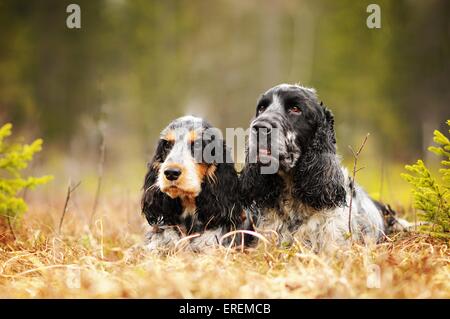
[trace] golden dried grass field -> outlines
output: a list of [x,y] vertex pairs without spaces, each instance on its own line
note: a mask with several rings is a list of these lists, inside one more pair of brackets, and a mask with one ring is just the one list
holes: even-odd
[[[138,212],[138,199],[123,195],[117,195],[103,200],[94,219],[93,227],[89,228],[89,205],[75,198],[69,208],[60,235],[55,232],[59,221],[61,203],[43,204],[33,198],[30,211],[16,231],[17,240],[13,241],[10,234],[4,229],[0,234],[0,297],[5,298],[185,298],[357,298],[450,298],[450,253],[448,242],[417,233],[400,234],[381,244],[369,248],[356,245],[333,256],[317,255],[300,248],[283,249],[262,246],[244,251],[220,249],[204,254],[178,252],[165,256],[157,256],[147,253],[142,245],[145,231],[144,222]],[[367,280],[373,265],[380,270],[380,288],[369,288]]]
[[[201,255],[181,251],[165,256],[152,255],[144,249],[146,222],[140,213],[139,198],[148,163],[155,152],[160,131],[176,117],[189,114],[200,115],[228,136],[226,128],[237,128],[229,141],[238,171],[244,166],[246,148],[237,134],[248,129],[255,116],[258,96],[278,83],[296,83],[317,89],[318,99],[333,112],[338,152],[344,166],[357,172],[356,181],[373,198],[389,204],[404,218],[411,222],[422,221],[412,206],[412,184],[400,177],[406,166],[422,158],[434,177],[444,176],[438,171],[450,148],[436,156],[426,150],[433,142],[433,130],[448,131],[445,121],[450,118],[450,40],[450,1],[353,1],[349,0],[243,1],[218,0],[214,1],[99,1],[77,0],[78,14],[68,12],[68,1],[52,0],[29,1],[0,0],[0,127],[11,122],[14,134],[4,142],[24,144],[42,138],[45,147],[28,163],[37,147],[30,147],[21,155],[17,147],[0,147],[0,298],[119,298],[123,297],[174,298],[186,297],[261,298],[374,298],[450,298],[449,225],[443,239],[415,232],[397,234],[378,246],[364,247],[356,245],[335,255],[317,255],[299,247],[281,249],[270,245],[244,251],[219,249]],[[54,176],[52,181],[33,190],[21,189],[28,177]],[[81,184],[68,202],[67,213],[59,230],[68,181]],[[12,227],[1,216],[16,216],[26,208],[16,195],[26,198],[29,209],[20,220],[14,220]],[[283,101],[283,105],[309,109],[304,98]],[[426,196],[437,193],[434,182],[427,187]],[[441,207],[443,195],[439,194],[434,204],[427,207]],[[70,19],[81,20],[81,29],[74,28]],[[355,157],[359,145],[365,149]]]

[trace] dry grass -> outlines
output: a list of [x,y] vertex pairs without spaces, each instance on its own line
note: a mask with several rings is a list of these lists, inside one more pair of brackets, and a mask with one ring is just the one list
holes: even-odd
[[[301,249],[278,249],[274,247],[262,247],[244,252],[222,249],[206,254],[196,254],[180,252],[163,257],[149,254],[141,246],[143,238],[142,220],[134,201],[122,195],[107,201],[114,204],[101,204],[95,225],[89,230],[87,216],[90,208],[88,204],[80,204],[75,200],[66,217],[61,236],[52,231],[57,228],[62,203],[41,206],[39,202],[33,201],[31,210],[21,226],[16,229],[17,241],[11,241],[6,232],[0,232],[0,297],[25,298],[33,297],[46,298],[110,297],[155,298],[333,298],[339,297],[364,298],[380,297],[385,298],[425,298],[450,297],[450,252],[447,242],[416,234],[401,234],[389,242],[368,248],[357,246],[332,256],[319,256]],[[368,288],[367,281],[370,270],[375,268],[380,270],[380,288]]]

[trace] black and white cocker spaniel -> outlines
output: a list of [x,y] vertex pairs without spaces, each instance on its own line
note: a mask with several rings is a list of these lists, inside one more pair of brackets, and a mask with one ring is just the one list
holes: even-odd
[[209,247],[217,246],[225,233],[239,228],[243,217],[243,212],[239,199],[238,176],[236,172],[229,152],[219,130],[213,127],[203,119],[191,116],[186,116],[177,119],[170,123],[161,133],[153,159],[148,165],[148,171],[145,178],[142,202],[142,211],[151,227],[148,237],[148,249],[153,250],[165,250],[172,249],[181,241],[194,251],[201,251]]
[[[256,116],[251,123],[251,131],[246,151],[246,163],[241,173],[240,181],[244,207],[251,211],[258,231],[277,232],[280,244],[290,244],[296,241],[317,251],[321,251],[340,246],[349,242],[349,208],[350,196],[353,196],[352,206],[351,229],[353,239],[376,242],[380,240],[387,231],[387,226],[393,222],[392,211],[383,205],[373,200],[357,185],[352,185],[346,169],[341,167],[339,158],[336,154],[336,144],[333,114],[318,100],[315,90],[296,85],[281,84],[270,89],[262,95],[257,103]],[[270,171],[269,166],[275,166],[275,170]],[[251,157],[252,150],[255,155],[253,161]]]

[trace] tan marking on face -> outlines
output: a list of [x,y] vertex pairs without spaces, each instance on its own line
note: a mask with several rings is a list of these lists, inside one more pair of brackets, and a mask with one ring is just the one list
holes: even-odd
[[167,194],[167,195],[173,199],[180,197],[181,198],[187,197],[191,197],[195,198],[197,194],[188,190],[177,187],[170,186],[168,187],[167,187],[163,190],[162,191]]
[[196,140],[198,135],[196,131],[192,130],[188,133],[188,142],[192,143]]
[[[167,194],[172,198],[175,198],[179,196],[183,193],[181,189],[177,187],[180,187],[183,183],[183,166],[179,164],[175,163],[168,164],[168,165],[164,163],[161,168],[160,175],[160,176],[162,180],[162,184],[161,191]],[[167,179],[164,173],[165,169],[166,170],[172,168],[177,168],[181,170],[181,174],[179,178],[175,181],[171,181]]]
[[171,131],[168,131],[166,135],[164,137],[165,140],[172,142],[174,142],[176,138],[175,134],[173,130],[169,130]]
[[198,163],[196,167],[198,177],[203,183],[204,178],[206,177],[215,183],[216,182],[216,178],[215,174],[216,166],[214,165],[210,165],[202,163]]
[[[186,174],[183,174],[183,166],[178,164],[171,164],[163,167],[164,169],[171,168],[179,168],[182,172],[179,178],[174,182],[170,181],[163,177],[163,187],[161,190],[166,193],[172,198],[180,197],[183,201],[187,198],[191,198],[195,199],[198,193],[185,187],[184,179]],[[216,169],[216,165],[210,165],[202,163],[196,163],[195,168],[197,177],[201,184],[206,176],[211,182],[215,183],[217,182],[217,178],[215,174]],[[191,207],[191,205],[187,203],[187,207]]]
[[[161,167],[160,173],[159,173],[161,181],[161,191],[167,194],[169,197],[174,198],[181,197],[179,198],[188,197],[194,197],[194,198],[198,195],[198,191],[189,187],[190,183],[187,182],[186,178],[188,178],[183,165],[177,163],[173,163],[167,164],[164,163]],[[163,171],[170,168],[177,168],[181,170],[181,173],[178,179],[174,181],[171,181],[167,179]]]
[[215,165],[210,165],[202,163],[198,163],[196,167],[197,171],[197,174],[201,182],[203,182],[205,177],[210,181],[213,183],[217,183],[217,178],[215,174],[215,172],[217,168]]

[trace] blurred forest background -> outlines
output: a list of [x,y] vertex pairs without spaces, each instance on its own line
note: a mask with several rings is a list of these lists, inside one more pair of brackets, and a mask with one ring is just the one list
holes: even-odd
[[[272,86],[284,82],[301,84],[317,88],[320,98],[334,111],[339,150],[347,164],[352,160],[348,145],[359,145],[367,132],[372,133],[360,161],[366,168],[358,174],[362,184],[375,196],[399,200],[391,191],[402,183],[399,173],[404,165],[420,158],[428,159],[426,148],[432,144],[432,131],[439,128],[445,132],[445,120],[450,118],[450,1],[440,0],[420,1],[416,0],[376,1],[381,7],[382,29],[368,29],[366,25],[368,1],[295,1],[221,0],[213,1],[81,0],[73,1],[51,0],[0,0],[0,124],[12,121],[16,135],[27,141],[37,137],[44,137],[44,149],[32,171],[55,174],[55,181],[45,188],[52,191],[67,183],[67,179],[82,180],[86,190],[95,190],[102,137],[106,144],[105,186],[121,194],[128,192],[138,194],[148,161],[153,151],[159,131],[174,118],[189,113],[206,117],[217,127],[248,127],[258,96]],[[81,6],[81,29],[68,29],[66,7],[74,2]]]

